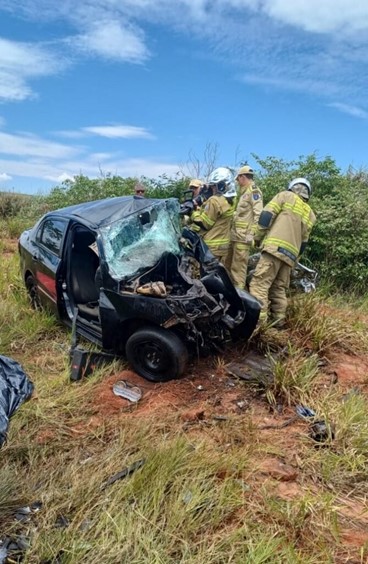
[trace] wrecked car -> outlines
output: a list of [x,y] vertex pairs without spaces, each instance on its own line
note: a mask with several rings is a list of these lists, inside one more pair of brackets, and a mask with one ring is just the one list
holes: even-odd
[[21,273],[32,304],[35,309],[48,308],[65,324],[71,327],[74,322],[78,334],[100,346],[103,350],[126,356],[135,371],[145,378],[154,381],[164,381],[179,377],[185,370],[189,356],[221,350],[226,341],[249,338],[257,324],[260,308],[259,303],[246,292],[237,291],[231,282],[224,267],[214,257],[199,237],[188,229],[181,230],[179,216],[179,202],[175,199],[154,199],[126,196],[79,204],[48,213],[41,218],[33,228],[22,233],[19,242]]

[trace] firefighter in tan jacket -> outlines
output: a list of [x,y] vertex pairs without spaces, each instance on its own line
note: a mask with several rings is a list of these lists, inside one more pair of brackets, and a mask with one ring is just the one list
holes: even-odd
[[244,290],[250,249],[253,243],[254,235],[257,229],[259,219],[263,206],[262,192],[254,185],[254,172],[252,168],[248,166],[244,166],[239,169],[236,179],[238,183],[238,195],[236,209],[233,217],[230,236],[231,238],[229,253],[225,264],[235,286]]
[[290,182],[288,189],[279,193],[266,205],[259,218],[258,230],[255,236],[255,241],[259,244],[263,238],[261,256],[250,284],[250,293],[262,303],[261,319],[266,320],[270,301],[270,313],[275,325],[280,327],[283,325],[287,307],[286,291],[290,283],[290,273],[299,256],[303,252],[316,219],[314,214],[308,203],[312,190],[309,181],[304,178],[296,178]]
[[191,218],[191,223],[188,227],[199,234],[215,257],[224,263],[228,253],[230,244],[230,227],[232,218],[234,211],[234,203],[236,195],[235,185],[232,173],[227,167],[219,167],[212,172],[208,180],[208,184],[212,189],[213,195],[203,204],[199,210],[192,213]]

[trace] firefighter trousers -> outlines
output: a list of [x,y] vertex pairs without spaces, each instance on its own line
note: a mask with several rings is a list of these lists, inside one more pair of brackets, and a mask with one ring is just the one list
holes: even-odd
[[220,249],[210,249],[213,255],[225,266],[225,262],[228,254],[228,250]]
[[225,265],[235,286],[238,288],[243,289],[245,288],[248,261],[249,257],[250,249],[250,245],[240,242],[232,242],[226,260]]
[[287,264],[278,258],[266,252],[262,252],[258,263],[250,284],[250,293],[261,302],[262,306],[261,314],[261,318],[265,318],[269,309],[272,318],[276,320],[280,320],[284,318],[286,314],[287,304],[286,292],[290,284],[290,275],[292,267]]

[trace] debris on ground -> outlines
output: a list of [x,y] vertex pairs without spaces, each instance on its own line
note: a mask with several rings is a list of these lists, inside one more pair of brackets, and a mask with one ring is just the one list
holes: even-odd
[[142,392],[139,387],[132,384],[125,380],[118,380],[113,386],[113,393],[117,396],[119,396],[132,402],[137,403],[142,397]]
[[256,353],[251,352],[242,358],[240,362],[233,362],[225,366],[226,372],[232,376],[239,378],[250,384],[257,385],[263,387],[268,387],[273,381],[273,368],[271,360]]
[[299,416],[305,419],[314,419],[310,424],[310,428],[309,435],[313,440],[320,443],[324,443],[329,440],[333,440],[335,437],[335,425],[327,423],[324,419],[318,419],[314,410],[302,405],[296,406],[296,411]]
[[23,535],[20,535],[15,538],[6,536],[0,539],[0,564],[8,564],[23,561],[25,551],[30,547],[29,539]]
[[12,359],[8,357],[0,355],[0,446],[5,442],[10,418],[23,402],[29,399],[32,394],[34,388],[33,384],[28,378],[20,364]]
[[145,461],[145,459],[139,459],[131,465],[130,466],[125,468],[108,479],[101,487],[101,489],[104,489],[117,481],[126,477],[127,477],[140,468],[144,465]]
[[299,416],[305,418],[315,417],[315,412],[311,409],[305,406],[301,405],[297,405],[296,407],[296,411]]
[[325,443],[334,439],[335,437],[335,429],[333,424],[329,424],[324,420],[318,420],[313,423],[310,428],[309,436],[315,441],[319,443]]

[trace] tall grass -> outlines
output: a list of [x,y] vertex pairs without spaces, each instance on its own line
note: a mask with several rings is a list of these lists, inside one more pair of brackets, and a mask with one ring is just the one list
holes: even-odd
[[368,344],[367,325],[357,326],[356,303],[352,302],[349,310],[336,308],[339,303],[328,301],[318,292],[296,296],[293,301],[289,313],[289,324],[292,328],[293,337],[297,339],[300,347],[311,350],[321,355],[327,354],[335,350],[345,351],[349,353],[368,352]]
[[[149,412],[142,401],[132,413],[123,410],[106,416],[100,409],[98,393],[106,378],[121,371],[121,365],[113,364],[99,370],[90,378],[75,384],[69,382],[68,352],[70,336],[50,314],[31,310],[20,276],[15,242],[3,239],[4,259],[0,275],[0,333],[2,352],[20,362],[35,385],[35,394],[11,419],[7,442],[1,450],[0,479],[0,534],[16,539],[20,533],[29,539],[29,546],[22,560],[27,564],[37,564],[49,562],[95,564],[105,563],[216,564],[307,563],[338,562],[341,555],[340,538],[342,528],[336,507],[337,501],[353,491],[362,498],[367,482],[367,406],[364,393],[350,396],[344,402],[338,390],[324,390],[320,381],[321,371],[320,358],[336,351],[359,353],[366,345],[361,328],[353,326],[320,296],[304,297],[294,302],[287,331],[266,330],[261,337],[263,350],[270,349],[278,352],[274,367],[274,381],[268,391],[268,399],[274,406],[281,401],[289,412],[296,402],[305,402],[337,427],[335,440],[319,449],[308,436],[307,423],[302,422],[295,427],[263,431],[263,419],[275,416],[264,396],[248,389],[239,382],[232,388],[224,377],[223,362],[218,361],[212,371],[219,375],[219,386],[202,406],[207,417],[190,426],[183,425],[182,414],[189,406],[199,407],[201,393],[183,397],[183,405]],[[263,459],[271,457],[276,463],[284,461],[295,469],[298,478],[289,485],[295,496],[283,498],[279,481],[261,471]],[[42,507],[26,524],[13,520],[16,508],[41,501]],[[108,478],[139,460],[145,462],[132,474],[105,487]],[[233,400],[226,402],[227,394],[247,396],[251,407],[244,411],[232,410]],[[211,417],[219,409],[225,410],[226,418],[217,422]],[[357,552],[352,549],[347,555],[355,558]]]

